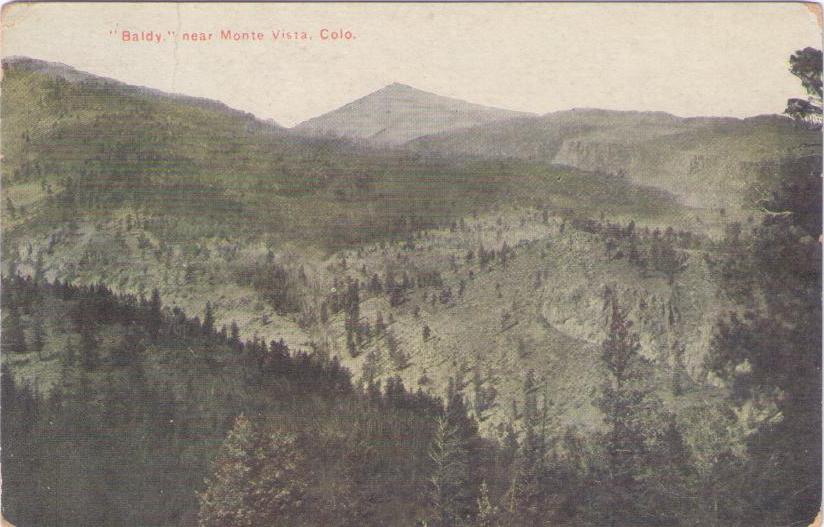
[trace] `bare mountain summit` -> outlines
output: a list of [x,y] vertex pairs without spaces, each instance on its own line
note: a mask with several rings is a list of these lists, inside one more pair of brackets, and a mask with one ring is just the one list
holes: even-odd
[[422,136],[475,126],[504,120],[527,116],[531,114],[483,106],[423,91],[404,84],[394,83],[332,111],[299,124],[293,130],[302,135],[340,137],[365,140],[382,145],[399,145]]

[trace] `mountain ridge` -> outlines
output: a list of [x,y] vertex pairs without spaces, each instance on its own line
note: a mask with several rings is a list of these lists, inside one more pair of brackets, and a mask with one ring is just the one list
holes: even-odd
[[[204,106],[246,116],[266,125],[285,131],[301,133],[305,135],[335,135],[327,134],[304,133],[310,129],[310,124],[324,117],[362,102],[376,95],[420,95],[502,113],[506,118],[459,128],[463,130],[503,121],[532,121],[556,118],[569,115],[586,116],[640,116],[687,123],[711,123],[723,124],[755,122],[777,122],[788,124],[793,121],[788,117],[778,114],[762,114],[745,117],[721,116],[681,116],[662,110],[622,110],[592,107],[576,107],[543,113],[522,111],[478,104],[420,89],[408,84],[396,81],[345,104],[336,109],[304,120],[290,127],[281,125],[276,119],[257,116],[251,112],[233,107],[218,99],[166,91],[141,85],[130,84],[117,79],[84,71],[64,63],[15,55],[2,58],[3,66],[13,66],[64,80],[74,84],[91,81],[103,85],[115,86],[146,95],[164,97],[194,105]],[[408,141],[413,141],[446,133],[455,129],[422,134]],[[337,138],[348,138],[343,134]]]
[[286,128],[273,119],[264,119],[256,116],[250,112],[234,108],[217,99],[196,96],[166,91],[141,85],[130,84],[110,77],[90,73],[60,62],[49,61],[22,56],[11,56],[2,58],[3,68],[12,67],[42,74],[55,79],[59,78],[71,84],[92,83],[98,86],[106,86],[124,90],[131,94],[165,98],[193,106],[221,111],[233,115],[241,116],[278,131],[286,131]]

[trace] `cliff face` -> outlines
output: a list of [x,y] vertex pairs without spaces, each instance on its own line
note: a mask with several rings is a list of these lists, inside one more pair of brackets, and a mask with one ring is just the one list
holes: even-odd
[[608,298],[615,298],[633,322],[634,331],[639,334],[642,353],[666,370],[676,368],[676,353],[683,351],[683,364],[690,376],[696,380],[704,377],[703,361],[709,350],[711,334],[719,308],[714,301],[714,292],[707,288],[703,290],[693,290],[677,283],[669,290],[663,287],[656,287],[656,279],[632,283],[611,281],[605,278],[603,282],[588,280],[563,280],[555,284],[541,308],[541,313],[554,328],[572,337],[595,344],[600,344],[606,336],[607,314],[606,306]]
[[607,308],[608,302],[614,299],[626,312],[640,338],[642,353],[655,362],[666,372],[678,368],[681,360],[687,373],[695,380],[704,378],[703,362],[710,348],[710,341],[714,325],[725,304],[717,289],[712,273],[699,254],[690,255],[686,270],[670,285],[664,277],[641,273],[621,260],[611,262],[592,260],[591,255],[600,252],[592,241],[582,241],[580,235],[578,242],[573,238],[560,244],[567,244],[568,257],[566,265],[556,268],[557,277],[550,286],[543,289],[540,313],[553,328],[574,338],[599,346],[606,336]]
[[554,163],[595,171],[624,174],[634,182],[666,189],[680,197],[682,202],[693,207],[705,208],[746,207],[746,190],[764,165],[776,159],[801,155],[818,142],[815,132],[798,127],[786,118],[774,116],[739,120],[684,120],[675,131],[658,128],[657,132],[623,128],[623,133],[599,133],[565,139],[552,159]]
[[680,197],[681,201],[687,205],[700,208],[713,208],[744,206],[744,190],[759,165],[761,159],[745,160],[730,156],[715,145],[699,145],[689,150],[678,150],[660,141],[650,144],[604,143],[588,139],[571,139],[563,142],[558,152],[553,159],[553,163],[594,171],[621,174],[625,175],[635,182],[665,189]]

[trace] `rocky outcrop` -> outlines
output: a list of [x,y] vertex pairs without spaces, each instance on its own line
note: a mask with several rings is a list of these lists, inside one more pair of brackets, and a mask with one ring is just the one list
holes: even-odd
[[686,271],[670,286],[663,277],[651,276],[639,279],[639,272],[619,262],[613,264],[613,268],[582,264],[574,266],[579,272],[564,272],[563,278],[553,281],[552,288],[547,288],[541,310],[542,316],[556,329],[572,337],[599,345],[606,335],[607,307],[613,299],[625,310],[640,338],[642,353],[667,371],[683,367],[694,380],[702,379],[705,375],[703,364],[710,347],[713,328],[724,303],[718,296],[709,270],[700,257],[692,256]]

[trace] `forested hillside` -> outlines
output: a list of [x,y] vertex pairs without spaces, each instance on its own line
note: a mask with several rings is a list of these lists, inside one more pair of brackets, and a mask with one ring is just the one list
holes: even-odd
[[[295,514],[288,525],[381,525],[394,516],[413,518],[427,506],[420,496],[426,486],[426,448],[432,437],[435,417],[442,413],[441,401],[407,391],[402,385],[372,386],[367,393],[353,387],[349,374],[336,360],[322,361],[278,342],[241,341],[235,328],[217,330],[208,312],[202,321],[165,307],[157,293],[149,299],[114,295],[103,286],[80,287],[10,278],[3,280],[3,435],[4,515],[18,525],[195,525],[199,494],[223,439],[236,421],[260,425],[297,444],[291,458],[277,461],[297,467],[290,484],[300,491],[288,508]],[[207,525],[229,525],[215,519]],[[54,456],[60,452],[72,452],[72,456]]]
[[[514,222],[530,207],[537,211],[583,215],[597,211],[655,221],[679,214],[683,209],[669,195],[608,175],[552,167],[538,163],[468,161],[365,150],[343,143],[290,137],[281,130],[216,104],[166,95],[94,77],[63,66],[26,60],[6,62],[3,84],[4,142],[3,265],[15,264],[20,273],[84,284],[103,283],[119,293],[146,294],[156,287],[169,305],[200,314],[208,301],[221,324],[237,323],[243,335],[283,339],[289,344],[340,355],[351,367],[361,367],[345,350],[346,341],[329,335],[343,315],[331,312],[332,321],[321,319],[328,291],[351,278],[351,269],[336,264],[348,258],[367,279],[378,271],[384,281],[389,270],[417,272],[415,261],[386,265],[392,247],[411,247],[409,240],[437,238],[468,217],[481,217],[475,233],[465,229],[454,232],[456,247],[437,249],[435,261],[420,263],[439,273],[450,257],[462,258],[482,240],[500,249],[506,227],[494,224],[502,214],[486,212],[502,207]],[[535,240],[546,227],[540,217],[524,226],[524,239]],[[484,295],[484,310],[499,318],[497,300]],[[510,246],[521,242],[518,229],[505,235]],[[363,249],[373,255],[368,262],[352,256]],[[430,390],[444,390],[447,371]],[[454,275],[454,288],[471,266]]]
[[207,237],[231,238],[239,235],[297,240],[327,249],[443,224],[456,215],[499,201],[541,195],[545,198],[574,196],[577,206],[591,208],[600,205],[629,208],[664,196],[602,175],[529,163],[474,163],[356,148],[335,140],[316,140],[286,135],[282,129],[214,103],[196,101],[108,81],[61,66],[21,58],[5,61],[2,94],[7,233],[17,223],[37,224],[43,233],[69,219],[108,219],[116,210],[137,209],[166,218],[163,237],[189,240]]

